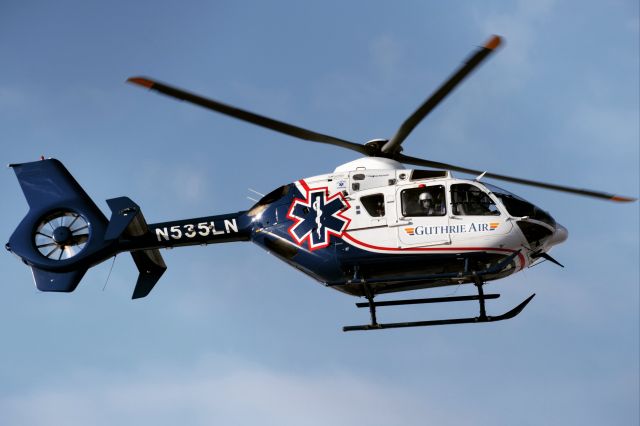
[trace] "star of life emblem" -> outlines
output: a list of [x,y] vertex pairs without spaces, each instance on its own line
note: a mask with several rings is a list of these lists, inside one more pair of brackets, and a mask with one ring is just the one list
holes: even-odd
[[306,199],[295,198],[292,203],[286,217],[295,222],[288,230],[294,241],[299,245],[303,245],[306,240],[309,248],[313,250],[329,246],[331,234],[340,238],[350,223],[350,218],[342,216],[342,212],[351,207],[340,191],[329,197],[328,188],[309,188],[303,185],[306,191]]

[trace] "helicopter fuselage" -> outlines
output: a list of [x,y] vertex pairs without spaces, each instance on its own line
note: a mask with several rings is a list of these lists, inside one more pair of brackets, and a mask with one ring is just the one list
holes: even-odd
[[250,240],[289,264],[322,283],[349,294],[362,295],[361,282],[370,282],[376,293],[399,291],[472,282],[462,273],[483,270],[512,255],[513,261],[500,271],[486,276],[487,281],[505,277],[530,266],[552,247],[566,239],[567,231],[542,210],[512,194],[476,181],[453,178],[449,171],[411,170],[392,160],[377,158],[364,158],[337,168],[333,173],[302,179],[276,189],[262,198],[248,211],[211,220],[148,225],[160,246],[190,244],[205,236],[207,243]]

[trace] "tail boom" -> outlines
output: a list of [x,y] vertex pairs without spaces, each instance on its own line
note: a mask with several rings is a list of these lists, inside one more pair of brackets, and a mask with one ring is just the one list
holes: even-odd
[[241,241],[249,241],[251,234],[251,221],[246,215],[246,210],[241,212],[158,223],[148,225],[148,232],[138,238],[123,242],[123,246],[128,250],[134,250],[140,247],[149,248],[160,248],[193,245],[201,245]]

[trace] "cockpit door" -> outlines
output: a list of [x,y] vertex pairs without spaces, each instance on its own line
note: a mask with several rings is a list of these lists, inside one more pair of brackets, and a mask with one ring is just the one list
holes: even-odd
[[397,224],[398,239],[401,247],[410,247],[429,246],[447,244],[451,242],[449,231],[449,218],[447,212],[447,197],[444,183],[422,184],[401,185],[397,190],[396,197],[397,213],[398,217]]
[[477,244],[472,241],[481,239],[486,240],[492,237],[500,237],[510,232],[513,226],[500,211],[493,199],[478,185],[465,182],[452,183],[449,188],[450,204],[450,223],[451,237],[454,244],[461,243]]

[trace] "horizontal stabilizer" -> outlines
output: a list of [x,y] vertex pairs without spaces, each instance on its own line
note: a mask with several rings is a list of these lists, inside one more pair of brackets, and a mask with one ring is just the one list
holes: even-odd
[[[105,240],[115,240],[121,237],[138,237],[148,233],[149,229],[143,214],[140,208],[137,204],[127,197],[119,197],[107,200],[107,203],[112,212],[112,215],[105,236]],[[158,249],[150,249],[146,250],[136,251],[130,252],[138,270],[139,274],[133,294],[131,299],[136,299],[146,297],[154,287],[167,268],[165,263]]]
[[32,270],[34,280],[38,290],[46,292],[73,292],[86,272],[87,269],[83,269],[67,272],[52,272],[43,270],[33,267]]

